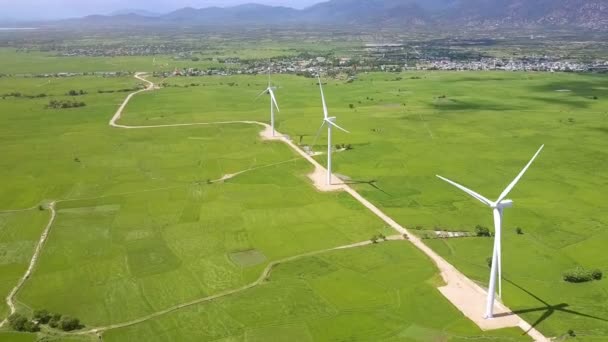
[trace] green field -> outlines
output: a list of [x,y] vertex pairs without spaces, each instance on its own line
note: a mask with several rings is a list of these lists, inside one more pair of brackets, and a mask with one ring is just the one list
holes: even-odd
[[[88,328],[133,320],[182,303],[252,284],[270,262],[366,240],[377,233],[394,234],[346,193],[322,194],[314,190],[306,176],[313,168],[282,143],[263,142],[258,138],[259,126],[241,124],[124,130],[108,128],[107,122],[127,93],[99,94],[98,90],[133,88],[141,82],[130,78],[77,77],[66,79],[31,79],[0,77],[0,93],[48,94],[47,98],[0,98],[0,176],[7,181],[0,191],[0,210],[35,208],[20,213],[0,213],[0,243],[6,246],[0,270],[0,289],[4,297],[24,272],[35,243],[49,216],[35,207],[43,201],[57,200],[57,219],[34,272],[17,297],[23,311],[43,308],[79,317]],[[491,212],[433,177],[438,173],[463,183],[494,199],[543,142],[547,148],[514,192],[515,208],[506,211],[504,249],[504,302],[548,336],[563,336],[570,328],[583,340],[603,341],[608,334],[608,287],[605,280],[582,285],[562,282],[561,273],[577,265],[608,271],[601,249],[608,239],[608,216],[601,202],[607,185],[608,80],[595,75],[519,73],[429,73],[361,74],[354,83],[327,79],[326,91],[330,112],[353,134],[336,133],[335,144],[352,144],[353,150],[335,155],[335,172],[348,176],[356,189],[402,225],[422,230],[472,230],[476,224],[491,226]],[[198,304],[132,326],[105,332],[105,341],[148,340],[237,341],[294,340],[335,341],[522,340],[521,330],[482,333],[434,289],[438,284],[433,265],[409,244],[398,242],[369,247],[324,253],[279,264],[266,283],[211,302]],[[267,99],[252,100],[265,86],[265,76],[167,78],[169,85],[201,84],[187,88],[171,87],[135,96],[120,124],[152,125],[240,120],[267,121]],[[289,76],[275,76],[280,111],[278,129],[300,144],[311,144],[322,117],[316,80]],[[472,238],[453,240],[426,240],[428,244],[470,277],[485,284],[491,239]],[[89,93],[75,98],[88,104],[82,108],[56,110],[43,108],[51,99],[70,100],[65,94],[73,88]],[[212,182],[222,176],[254,168],[226,182]],[[525,235],[515,235],[515,227],[523,228]],[[322,135],[315,149],[324,150]],[[0,334],[0,340],[11,340],[12,336]]]
[[[478,224],[492,227],[491,212],[434,177],[438,173],[461,182],[491,198],[497,196],[541,144],[547,144],[544,153],[511,195],[517,205],[505,215],[505,276],[519,287],[505,282],[505,301],[549,336],[561,336],[570,328],[582,336],[599,337],[608,334],[608,302],[605,281],[574,285],[561,281],[561,273],[578,265],[608,271],[600,246],[606,242],[608,215],[600,209],[607,179],[606,133],[608,129],[608,80],[600,75],[525,73],[459,73],[429,72],[423,73],[361,75],[353,84],[329,80],[326,89],[330,111],[352,134],[337,133],[336,143],[353,144],[354,150],[336,156],[336,171],[362,183],[355,188],[404,225],[432,231],[438,229],[471,231]],[[249,110],[251,98],[262,83],[246,76],[229,79],[200,78],[205,85],[187,90],[187,96],[198,99],[196,104],[178,100],[181,89],[171,88],[136,98],[129,110],[127,123],[146,124],[152,120],[172,123],[220,120],[229,116],[236,119],[253,118],[266,121],[266,112]],[[277,75],[274,80],[280,87],[278,94],[281,107],[279,130],[306,144],[311,144],[321,116],[317,91],[313,80]],[[485,285],[488,272],[485,260],[491,253],[490,241],[475,239],[447,241],[429,241],[430,245],[470,276]],[[533,294],[551,305],[567,304],[569,309],[598,318],[557,312],[546,319],[539,320],[546,310],[528,311],[546,306],[529,294]],[[240,94],[231,100],[213,102],[210,113],[204,109],[212,99],[230,98],[232,94]],[[171,79],[170,83],[187,83],[192,79]],[[515,227],[522,227],[525,233],[522,237],[515,234]],[[238,86],[228,87],[227,82],[235,82]],[[316,150],[323,150],[322,139]]]
[[128,341],[132,340],[161,341],[340,341],[465,341],[471,339],[482,341],[527,341],[519,329],[508,329],[503,331],[483,333],[465,318],[442,297],[437,295],[435,275],[432,264],[423,254],[405,242],[391,242],[373,246],[322,254],[279,265],[271,274],[268,281],[257,287],[233,296],[190,308],[135,326],[111,331],[104,335],[105,341]]

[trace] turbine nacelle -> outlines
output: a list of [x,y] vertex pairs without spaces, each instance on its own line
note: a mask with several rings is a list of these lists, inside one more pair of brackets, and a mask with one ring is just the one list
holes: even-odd
[[513,201],[509,199],[504,199],[506,200],[502,200],[500,203],[496,203],[491,207],[500,209],[509,208],[513,207]]

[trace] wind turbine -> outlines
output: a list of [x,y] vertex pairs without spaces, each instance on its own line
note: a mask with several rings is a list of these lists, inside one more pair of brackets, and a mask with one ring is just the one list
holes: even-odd
[[327,185],[331,185],[332,171],[332,126],[347,133],[351,133],[343,128],[339,126],[335,123],[336,117],[329,117],[328,111],[326,103],[321,80],[319,75],[318,77],[318,81],[320,88],[321,95],[323,107],[324,116],[322,124],[318,131],[317,138],[321,132],[322,128],[327,124],[328,130],[328,141],[327,164]]
[[497,279],[499,286],[499,299],[502,295],[502,281],[501,248],[501,234],[503,210],[513,206],[513,201],[506,198],[528,169],[545,146],[543,144],[525,167],[500,195],[496,201],[492,201],[481,195],[459,184],[441,176],[437,175],[437,177],[447,182],[468,194],[482,203],[492,208],[495,228],[495,234],[492,260],[488,293],[486,308],[486,319],[493,318],[494,314],[493,312]]
[[268,87],[256,97],[256,99],[263,95],[268,94],[270,95],[270,109],[271,117],[270,121],[271,121],[272,136],[274,137],[276,132],[275,127],[275,107],[278,112],[280,112],[280,111],[274,92],[277,89],[271,85],[270,76],[270,70],[269,68],[268,81]]

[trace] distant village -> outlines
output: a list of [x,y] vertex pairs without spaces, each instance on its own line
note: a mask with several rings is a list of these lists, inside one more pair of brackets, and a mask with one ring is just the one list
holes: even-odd
[[330,76],[345,73],[352,76],[361,72],[398,72],[416,70],[476,71],[565,72],[608,72],[608,61],[596,61],[589,63],[556,60],[547,58],[532,58],[512,59],[484,58],[474,61],[453,60],[446,58],[418,59],[412,63],[405,60],[401,62],[377,60],[354,59],[345,57],[339,58],[322,57],[310,58],[299,58],[295,57],[271,61],[243,62],[237,58],[217,61],[223,66],[203,69],[199,68],[186,68],[154,73],[158,77],[251,74],[264,74],[269,72],[275,74],[295,74],[313,78],[320,70]]

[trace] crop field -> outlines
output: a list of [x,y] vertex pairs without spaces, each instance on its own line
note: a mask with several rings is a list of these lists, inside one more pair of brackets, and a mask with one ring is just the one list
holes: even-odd
[[[419,230],[419,236],[434,237],[434,230],[471,231],[476,225],[493,226],[491,212],[434,177],[436,173],[452,178],[494,199],[514,177],[541,144],[547,144],[543,154],[511,195],[516,207],[506,211],[504,252],[505,302],[549,336],[562,336],[570,329],[593,340],[608,335],[608,299],[605,281],[583,284],[569,284],[562,280],[562,273],[577,266],[606,270],[608,263],[599,246],[606,244],[608,216],[601,206],[608,179],[604,171],[608,165],[606,138],[608,130],[608,82],[604,76],[592,75],[534,73],[459,73],[430,72],[422,73],[360,75],[354,83],[326,79],[326,94],[331,115],[336,115],[339,123],[353,134],[336,133],[335,144],[351,144],[354,149],[335,156],[336,172],[349,177],[357,190],[407,227]],[[170,123],[220,120],[225,118],[266,120],[267,113],[257,108],[267,106],[266,99],[253,110],[251,100],[264,85],[262,78],[235,77],[231,78],[169,79],[170,84],[202,83],[199,87],[165,89],[135,98],[126,122],[137,125],[160,121]],[[278,129],[303,145],[312,144],[322,115],[315,80],[285,76],[274,76],[280,107]],[[488,272],[486,260],[491,254],[491,239],[471,238],[454,240],[427,240],[431,246],[469,276],[485,285]],[[195,94],[196,104],[177,100],[181,92]],[[315,149],[324,150],[322,134]],[[521,227],[524,235],[515,234],[515,227]],[[557,310],[552,306],[574,311],[580,314]]]
[[[331,249],[369,240],[373,235],[395,233],[346,193],[317,193],[306,176],[313,168],[284,144],[259,139],[261,127],[243,123],[138,129],[111,129],[107,123],[128,93],[122,90],[140,88],[140,81],[127,77],[87,77],[40,79],[0,77],[0,94],[47,95],[35,98],[8,96],[0,100],[0,176],[5,180],[0,195],[0,293],[5,297],[23,274],[50,213],[37,207],[55,201],[56,218],[35,268],[16,297],[20,312],[43,309],[78,317],[88,329],[138,321],[102,333],[105,341],[190,341],[331,341],[528,340],[518,329],[483,332],[461,314],[435,289],[441,283],[432,262],[407,242],[400,241],[340,250]],[[602,341],[608,334],[608,287],[605,280],[582,284],[564,283],[562,273],[577,266],[608,270],[608,260],[601,251],[608,238],[608,214],[601,205],[607,186],[608,81],[602,76],[569,74],[423,72],[362,74],[352,83],[342,79],[324,79],[330,113],[353,134],[336,133],[334,143],[351,145],[352,149],[335,154],[335,168],[354,188],[401,224],[409,228],[466,275],[486,286],[491,238],[434,239],[435,230],[472,231],[476,225],[492,226],[490,211],[435,178],[439,174],[454,179],[494,199],[542,143],[547,144],[544,152],[512,194],[516,206],[506,212],[504,242],[504,302],[547,336],[564,336],[570,328],[583,340]],[[246,120],[268,121],[268,97],[254,98],[266,85],[266,76],[246,76],[149,79],[170,86],[133,97],[119,124],[144,126]],[[278,130],[290,136],[297,145],[312,145],[322,117],[318,87],[314,79],[274,75],[279,103]],[[45,109],[50,100],[86,102],[81,108]],[[96,339],[90,336],[56,335],[42,331],[37,337],[57,340]],[[31,336],[0,331],[0,340],[29,340]],[[323,133],[313,149],[325,150]],[[69,95],[70,90],[83,90],[83,94]]]
[[474,338],[480,341],[514,341],[527,340],[518,329],[508,329],[481,334],[473,324],[465,318],[442,297],[435,290],[436,276],[432,263],[420,252],[406,242],[389,242],[364,248],[330,252],[304,258],[281,264],[274,269],[265,284],[233,296],[190,308],[134,326],[111,331],[104,335],[105,341],[125,341],[142,339],[148,341],[317,341],[422,341],[437,340],[464,341]]

